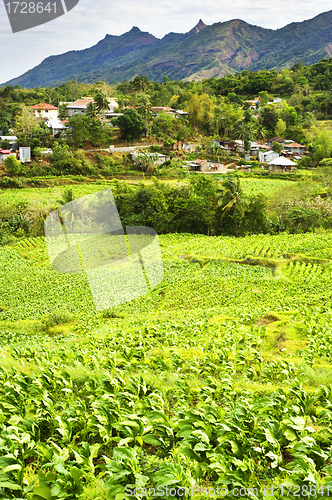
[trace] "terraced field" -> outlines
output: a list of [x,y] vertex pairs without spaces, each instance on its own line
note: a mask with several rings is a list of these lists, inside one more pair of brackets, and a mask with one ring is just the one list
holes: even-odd
[[[310,490],[313,498],[327,498],[332,484],[332,362],[332,295],[331,288],[332,234],[253,236],[241,239],[178,234],[160,236],[165,275],[163,283],[150,293],[131,302],[97,313],[85,275],[56,273],[50,266],[44,238],[30,238],[0,249],[0,498],[48,499],[143,499],[180,497],[207,498],[206,488],[215,489],[215,498],[236,498],[236,488],[252,489],[246,498],[264,498],[264,488],[273,488],[273,498],[296,498],[296,485],[303,496]],[[222,495],[216,493],[218,487],[223,490]]]

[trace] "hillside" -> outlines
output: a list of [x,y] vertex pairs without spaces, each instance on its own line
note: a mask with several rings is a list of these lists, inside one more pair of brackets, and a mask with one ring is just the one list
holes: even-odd
[[97,80],[112,82],[133,78],[137,74],[145,74],[149,79],[161,81],[166,74],[171,79],[199,80],[213,76],[219,77],[247,69],[252,70],[292,67],[299,60],[309,65],[332,55],[332,10],[300,23],[292,23],[278,30],[273,30],[251,25],[238,19],[206,26],[201,20],[192,30],[185,34],[170,33],[159,39],[135,26],[128,32],[120,36],[107,35],[93,47],[80,51],[72,51],[45,59],[41,64],[7,83],[28,88],[42,86],[53,86],[72,79],[87,83],[92,83]]

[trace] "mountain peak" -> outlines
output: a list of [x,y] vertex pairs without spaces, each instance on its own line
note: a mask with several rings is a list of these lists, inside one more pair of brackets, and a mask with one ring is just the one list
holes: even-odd
[[199,21],[194,28],[191,29],[188,33],[188,34],[192,34],[197,33],[208,26],[201,20],[203,19],[199,19]]
[[137,32],[138,33],[142,31],[136,26],[133,26],[129,32],[129,33],[133,33]]

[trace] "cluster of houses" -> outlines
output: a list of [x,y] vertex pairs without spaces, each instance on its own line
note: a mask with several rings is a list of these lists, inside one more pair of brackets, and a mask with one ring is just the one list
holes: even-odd
[[[224,151],[227,156],[233,153],[244,153],[247,161],[254,157],[258,159],[261,164],[268,164],[271,171],[290,171],[296,164],[292,160],[299,160],[306,152],[306,147],[291,140],[284,140],[275,136],[266,142],[251,142],[250,153],[244,151],[244,144],[242,140],[230,140],[226,139],[214,140],[214,144]],[[72,102],[63,102],[58,105],[65,105],[68,119],[61,120],[59,116],[59,108],[47,103],[40,103],[31,107],[37,118],[44,120],[51,129],[55,137],[64,130],[69,118],[79,114],[86,113],[89,104],[94,103],[93,97],[85,97]],[[18,152],[16,146],[17,136],[0,136],[0,140],[8,140],[11,149],[0,149],[0,161],[4,160],[8,155],[14,154],[23,161],[30,161],[30,148],[21,148]],[[230,170],[222,163],[216,163],[198,158],[193,161],[184,162],[184,166],[189,166],[191,170],[202,172],[224,172]],[[155,117],[160,113],[165,113],[174,118],[178,118],[189,114],[185,112],[168,107],[154,106],[151,110]],[[116,98],[108,98],[108,109],[103,111],[102,120],[108,120],[121,114],[117,112],[118,104]],[[178,141],[173,146],[173,151],[180,150],[189,153],[196,153],[200,146],[196,143]],[[282,156],[272,150],[273,141],[282,144],[283,148]],[[161,165],[171,158],[167,155],[159,154],[155,165]],[[259,106],[259,98],[247,102],[253,109]],[[132,155],[135,162],[139,161],[139,152]],[[238,167],[244,170],[250,170],[250,165]],[[272,103],[280,103],[281,99],[275,99]]]
[[[297,165],[293,160],[300,160],[303,156],[307,154],[306,147],[291,140],[284,140],[279,137],[274,137],[265,142],[251,142],[250,153],[245,155],[245,160],[250,161],[251,157],[256,157],[261,164],[268,164],[271,171],[290,171]],[[228,156],[232,152],[241,153],[245,153],[243,141],[239,140],[234,140],[220,139],[213,142],[220,147]],[[272,145],[275,141],[283,146],[282,155],[272,150]],[[279,158],[288,159],[287,163],[283,160],[275,161]],[[250,171],[250,165],[246,168]],[[245,170],[245,166],[240,169]]]
[[[292,156],[296,159],[301,159],[302,155],[306,155],[306,147],[291,140],[284,140],[278,137],[274,137],[266,142],[252,142],[250,149],[250,156],[255,156],[259,157],[259,154],[263,152],[266,153],[273,152],[272,147],[273,142],[281,143],[284,149],[283,154],[287,156]],[[226,154],[230,154],[231,152],[244,153],[244,148],[243,141],[237,140],[219,139],[221,140],[214,140],[214,143],[224,150]],[[265,158],[261,163],[266,162]]]
[[[59,119],[59,108],[49,103],[38,103],[38,104],[31,106],[31,108],[37,118],[44,121],[52,130],[53,135],[56,136],[62,132],[65,128],[65,124],[69,121],[66,119],[63,120]],[[0,136],[0,141],[8,140],[11,149],[0,149],[0,162],[4,161],[7,156],[14,155],[21,161],[31,161],[31,153],[30,148],[17,148],[17,136]],[[94,101],[92,97],[87,97],[73,102],[59,103],[59,106],[64,103],[66,106],[68,119],[77,114],[81,114],[86,112],[88,104]],[[118,107],[117,98],[108,98],[108,105],[109,109],[104,111],[104,118],[109,119],[120,115],[113,111]]]
[[3,142],[9,143],[10,149],[4,148],[0,148],[0,162],[2,162],[9,156],[13,156],[18,159],[22,162],[31,162],[31,151],[30,147],[17,147],[17,143],[18,139],[16,136],[8,136],[0,135],[0,143]]
[[[257,159],[261,165],[268,165],[271,172],[293,172],[296,168],[296,163],[292,160],[299,160],[307,153],[306,147],[291,140],[283,140],[278,137],[274,137],[265,142],[251,142],[250,154],[245,154],[245,158],[248,162],[252,159]],[[212,173],[216,172],[223,173],[233,171],[238,169],[244,171],[251,171],[252,167],[251,164],[238,166],[236,160],[229,164],[214,162],[205,159],[197,158],[195,160],[183,162],[183,167],[189,167],[192,171],[208,173]],[[243,141],[237,140],[220,139],[212,142],[225,152],[227,156],[233,153],[245,153]],[[173,146],[173,151],[181,151],[199,154],[200,145],[196,143],[192,143],[177,141]],[[157,160],[155,157],[152,163],[156,166],[164,163],[170,159],[170,156],[159,154]],[[281,155],[277,152],[273,151],[272,146],[273,142],[277,142],[283,145],[284,150]],[[135,164],[139,161],[140,152],[136,151],[131,154]]]
[[[52,129],[54,137],[55,136],[65,129],[65,125],[68,120],[60,120],[58,117],[59,108],[47,103],[40,103],[33,106],[32,107],[37,117],[43,119]],[[65,105],[66,107],[68,119],[77,114],[85,113],[89,104],[94,102],[93,97],[85,97],[74,102],[60,102],[59,105]],[[101,119],[109,120],[122,114],[123,113],[115,112],[118,107],[118,103],[116,98],[108,98],[108,110],[103,110]],[[174,118],[178,118],[189,114],[181,110],[176,110],[169,107],[152,107],[151,110],[155,117],[162,112]],[[132,108],[129,105],[128,108]]]
[[[67,119],[61,120],[58,118],[59,108],[47,103],[40,103],[31,107],[35,111],[35,116],[45,121],[52,130],[54,137],[65,129],[65,125],[68,121]],[[84,97],[86,98],[79,99],[74,102],[60,102],[59,105],[65,105],[67,110],[67,117],[70,118],[77,114],[85,113],[89,104],[94,102],[93,97]],[[115,108],[118,108],[117,98],[108,98],[108,105],[109,109],[103,111],[104,119],[110,119],[120,115],[119,113],[115,113]]]

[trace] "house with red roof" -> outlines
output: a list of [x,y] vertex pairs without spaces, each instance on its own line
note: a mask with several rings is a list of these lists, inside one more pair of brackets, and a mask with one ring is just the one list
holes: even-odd
[[[12,150],[8,150],[2,149],[0,147],[0,162],[4,161],[9,155],[13,154],[11,151]],[[15,152],[14,154],[15,155]]]
[[50,120],[54,120],[58,118],[58,108],[50,104],[46,103],[40,103],[31,107],[34,111],[36,117],[45,119]]

